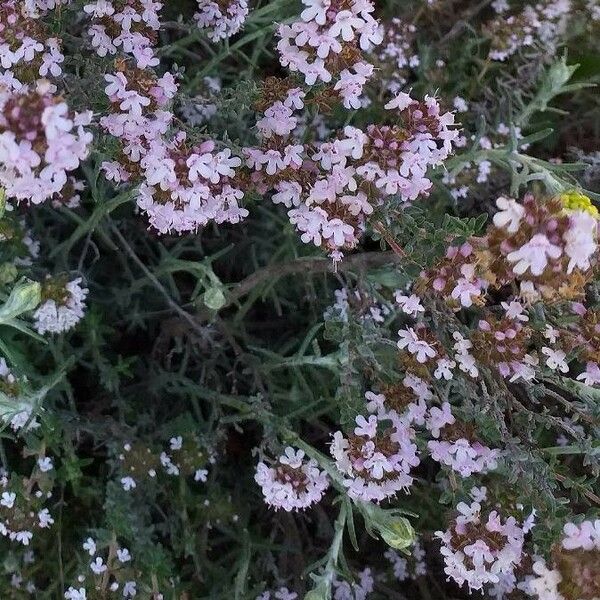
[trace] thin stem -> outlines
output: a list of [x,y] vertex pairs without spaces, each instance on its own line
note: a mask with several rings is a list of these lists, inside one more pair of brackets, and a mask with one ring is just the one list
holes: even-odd
[[126,252],[144,273],[148,279],[166,300],[169,307],[191,326],[194,331],[204,336],[205,330],[190,314],[185,311],[173,300],[168,292],[156,277],[141,260],[125,239],[114,223],[110,225],[113,232]]

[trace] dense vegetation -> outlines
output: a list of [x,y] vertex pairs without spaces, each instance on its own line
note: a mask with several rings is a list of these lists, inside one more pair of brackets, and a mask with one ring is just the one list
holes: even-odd
[[595,0],[301,0],[0,0],[0,535],[0,598],[336,600],[394,599],[597,600],[600,596],[600,288],[598,247],[600,188],[600,4]]

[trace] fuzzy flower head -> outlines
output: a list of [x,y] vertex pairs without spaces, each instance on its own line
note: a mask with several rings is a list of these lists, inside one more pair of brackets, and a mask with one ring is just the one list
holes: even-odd
[[432,287],[436,292],[441,293],[447,303],[452,309],[457,310],[483,304],[485,292],[489,284],[479,271],[477,255],[472,244],[467,241],[460,245],[450,245],[447,249],[444,257],[430,270],[423,273],[417,284],[418,291],[424,293]]
[[64,60],[64,56],[61,51],[60,40],[50,36],[45,24],[34,17],[39,13],[32,5],[29,10],[22,6],[22,0],[4,0],[0,7],[0,73],[6,81],[11,79],[13,88],[18,89],[21,85],[31,83],[41,78],[57,77],[62,73],[61,64]]
[[523,367],[531,363],[532,359],[528,352],[531,334],[531,329],[524,325],[522,321],[507,316],[499,319],[487,311],[479,321],[477,330],[472,334],[472,339],[475,357],[479,360],[498,370],[505,378],[510,378],[522,372]]
[[414,479],[409,475],[411,468],[419,464],[416,446],[413,441],[414,431],[397,417],[370,415],[367,419],[360,414],[356,419],[356,426],[352,434],[345,437],[340,430],[334,434],[330,450],[338,469],[344,475],[344,483],[351,497],[359,500],[379,502],[386,498],[393,496],[402,489],[408,490]]
[[119,49],[135,58],[138,68],[143,69],[156,66],[160,63],[152,48],[157,39],[157,33],[160,27],[159,14],[163,4],[153,0],[97,0],[84,5],[83,10],[89,16],[91,23],[88,32],[92,46],[99,56],[115,55]]
[[195,481],[206,481],[208,473],[207,465],[215,460],[211,455],[199,442],[196,438],[189,436],[174,436],[169,441],[169,448],[160,454],[160,462],[167,475],[188,477],[193,475]]
[[206,30],[207,35],[212,42],[218,42],[234,35],[240,31],[245,21],[249,11],[247,0],[197,0],[198,6],[198,12],[195,13],[194,18],[199,28]]
[[304,76],[306,85],[313,85],[319,81],[326,83],[338,78],[340,94],[351,108],[356,108],[353,98],[358,99],[363,86],[370,74],[361,66],[364,62],[364,54],[374,46],[380,44],[383,38],[378,22],[371,15],[375,6],[368,0],[302,0],[305,7],[299,20],[289,25],[280,25],[278,32],[280,40],[277,46],[281,64],[293,72],[298,72]]
[[504,520],[497,511],[485,512],[479,502],[468,504],[462,502],[457,505],[457,516],[445,532],[439,531],[435,534],[441,541],[442,546],[441,550],[445,564],[444,572],[460,586],[466,584],[470,590],[482,590],[486,585],[498,583],[502,574],[511,574],[520,563],[523,556],[524,530],[512,515]]
[[288,512],[304,509],[320,501],[329,485],[329,480],[327,474],[319,469],[315,459],[306,460],[303,450],[296,450],[288,446],[285,451],[273,465],[269,466],[263,462],[258,463],[254,480],[261,486],[265,501],[268,505],[276,509],[282,508]]
[[61,333],[71,329],[84,317],[85,301],[89,289],[81,287],[81,278],[68,281],[62,277],[45,280],[42,289],[42,303],[34,313],[35,327],[36,331],[41,334],[48,333]]
[[538,600],[595,600],[600,597],[600,582],[597,577],[600,567],[600,520],[586,520],[579,523],[568,522],[564,526],[562,540],[553,547],[548,564],[542,558],[533,564],[534,576],[530,583],[531,595]]
[[[161,464],[168,474],[174,474],[169,471],[168,466],[174,464],[169,459],[169,465],[165,465],[164,459],[162,455],[159,457],[157,452],[140,442],[134,443],[124,443],[122,451],[118,456],[120,462],[121,472],[120,483],[125,491],[130,491],[136,489],[138,484],[147,479],[154,479],[157,474],[157,470]],[[178,465],[173,466],[179,469]]]
[[34,483],[30,489],[15,485],[5,476],[0,479],[0,534],[11,541],[24,546],[29,546],[36,532],[40,529],[50,528],[54,524],[54,520],[48,509],[43,507],[43,502],[46,496]]
[[495,469],[497,465],[497,460],[500,454],[498,450],[492,449],[480,442],[477,438],[473,427],[456,419],[452,412],[450,405],[446,402],[439,408],[435,407],[431,408],[425,421],[425,426],[431,433],[434,439],[429,441],[427,445],[433,459],[440,463],[448,466],[463,477],[468,477],[475,473],[485,473]]
[[500,210],[494,217],[494,224],[486,239],[489,250],[482,255],[491,268],[490,276],[494,277],[494,285],[500,285],[518,279],[531,285],[545,297],[553,298],[557,296],[567,299],[579,296],[592,271],[592,267],[597,259],[598,239],[598,222],[591,203],[584,202],[585,197],[573,195],[542,201],[528,193],[521,204],[512,199],[500,198],[497,202]]
[[25,89],[17,92],[0,92],[0,183],[6,190],[7,197],[38,204],[60,192],[67,183],[67,173],[76,169],[88,154],[92,135],[83,128],[90,123],[91,113],[71,113],[66,103],[50,93],[47,84],[40,84],[37,89],[29,91]]

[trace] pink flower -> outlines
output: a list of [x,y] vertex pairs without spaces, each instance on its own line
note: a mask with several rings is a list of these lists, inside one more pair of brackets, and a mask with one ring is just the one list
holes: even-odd
[[364,25],[364,20],[356,16],[349,10],[342,10],[335,15],[335,20],[328,31],[333,37],[341,36],[344,41],[348,42],[353,40],[355,36],[355,31],[360,30]]
[[256,482],[261,486],[265,502],[276,509],[282,508],[288,512],[307,508],[321,499],[329,485],[329,480],[325,471],[320,471],[315,460],[304,460],[304,451],[287,447],[284,454],[270,467],[263,462],[258,463],[255,478]]
[[547,266],[549,259],[557,259],[561,256],[562,252],[560,247],[550,242],[546,235],[542,234],[535,234],[530,241],[517,250],[509,253],[506,258],[512,263],[516,263],[513,267],[514,274],[523,275],[527,270],[531,271],[532,275],[538,276],[542,274]]
[[428,343],[418,338],[413,328],[399,329],[398,334],[400,338],[397,344],[400,349],[406,348],[410,353],[416,355],[417,362],[424,363],[431,358],[435,357],[437,353],[435,349]]
[[586,368],[584,372],[577,376],[577,380],[582,380],[585,385],[591,386],[600,384],[600,368],[598,364],[593,362],[587,362]]
[[598,247],[597,242],[597,221],[595,217],[588,213],[583,211],[576,211],[570,217],[569,224],[569,228],[565,233],[563,237],[565,244],[565,254],[570,258],[567,268],[567,273],[570,274],[576,268],[586,272],[590,267],[590,259],[596,252]]

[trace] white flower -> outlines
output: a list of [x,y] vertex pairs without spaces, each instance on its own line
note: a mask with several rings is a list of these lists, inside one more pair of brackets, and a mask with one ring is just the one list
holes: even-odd
[[519,302],[514,300],[510,302],[501,302],[502,309],[504,308],[507,318],[514,320],[526,322],[529,321],[529,318],[525,312],[523,305]]
[[331,5],[331,0],[303,0],[303,2],[308,8],[304,9],[301,15],[301,19],[307,22],[314,21],[321,26],[325,25],[327,12]]
[[135,480],[131,477],[127,476],[128,477],[122,477],[120,481],[124,490],[129,491],[135,488],[136,488],[136,484]]
[[518,204],[516,200],[504,197],[497,198],[496,204],[500,211],[494,215],[493,220],[494,225],[499,228],[505,227],[509,233],[515,233],[519,228],[519,226],[525,211],[522,205]]
[[13,492],[3,492],[0,499],[0,505],[4,506],[9,509],[13,509],[14,503],[16,499],[16,494]]
[[430,358],[435,357],[437,353],[431,345],[424,341],[419,339],[412,327],[407,329],[398,330],[399,339],[400,338],[397,344],[400,349],[406,348],[410,353],[416,355],[417,362],[424,363]]
[[566,360],[566,355],[563,351],[559,350],[554,350],[548,347],[542,347],[542,353],[548,357],[546,360],[546,364],[550,369],[554,370],[558,369],[562,372],[566,374],[569,370]]
[[373,415],[369,416],[368,421],[363,415],[358,415],[356,418],[356,426],[354,430],[355,435],[371,437],[375,437],[377,429],[378,420],[376,416]]
[[78,589],[78,590],[70,586],[66,592],[65,591],[64,598],[67,600],[87,600],[86,591],[84,587]]
[[54,520],[50,514],[49,509],[45,508],[38,513],[39,525],[42,528],[50,527],[54,522]]
[[14,539],[18,542],[22,543],[23,545],[27,546],[31,540],[33,536],[32,532],[26,531],[19,531],[14,535]]
[[197,469],[194,474],[194,480],[197,481],[206,482],[207,480],[208,470],[206,469]]
[[96,549],[97,549],[95,541],[90,537],[89,536],[83,544],[83,549],[87,551],[90,556],[94,556],[96,553]]
[[425,310],[421,303],[420,299],[417,295],[413,294],[410,296],[403,295],[399,290],[395,292],[395,299],[397,303],[401,306],[403,312],[407,314],[416,317],[420,313],[424,312]]
[[120,548],[118,549],[117,550],[117,557],[119,561],[119,562],[123,563],[127,562],[131,560],[131,556],[128,549],[126,548]]
[[392,109],[396,109],[400,111],[404,110],[414,102],[408,93],[400,92],[395,98],[390,101],[385,105],[385,109],[391,110]]
[[128,581],[124,583],[123,592],[123,597],[126,598],[131,598],[135,597],[137,593],[136,586],[136,582],[134,581]]
[[440,358],[437,362],[437,366],[434,372],[434,377],[437,379],[444,379],[448,381],[452,379],[453,377],[452,369],[456,367],[456,362],[452,360],[445,358]]
[[107,570],[107,565],[103,563],[103,559],[100,557],[96,557],[94,561],[90,564],[90,569],[97,575],[101,574]]
[[41,472],[47,472],[53,469],[53,463],[51,458],[49,457],[43,457],[38,459],[38,466]]
[[588,362],[586,368],[584,372],[577,376],[577,380],[583,381],[585,385],[591,386],[600,384],[600,368],[598,364],[593,362]]
[[170,446],[171,450],[179,450],[181,449],[183,444],[183,440],[182,436],[178,436],[170,439]]

